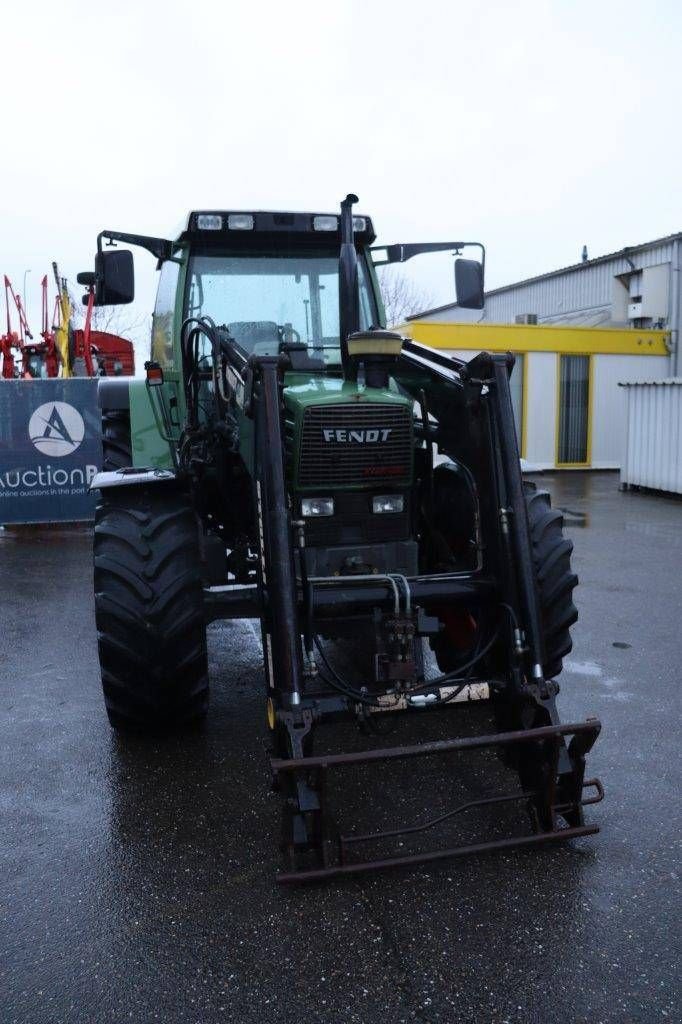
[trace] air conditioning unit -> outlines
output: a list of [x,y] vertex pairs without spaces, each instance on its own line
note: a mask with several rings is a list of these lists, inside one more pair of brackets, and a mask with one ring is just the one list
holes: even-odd
[[538,325],[538,315],[531,313],[526,313],[524,314],[516,314],[515,319],[515,323],[521,325]]

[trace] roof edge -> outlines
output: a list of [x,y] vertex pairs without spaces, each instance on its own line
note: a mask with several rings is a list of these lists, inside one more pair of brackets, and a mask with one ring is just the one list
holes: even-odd
[[[625,247],[619,250],[550,271],[491,289],[485,292],[485,298],[503,293],[510,290],[531,284],[602,263],[620,258],[624,258],[630,254],[644,251],[662,244],[682,239],[682,232],[677,232],[642,243]],[[450,309],[460,308],[457,302],[442,305],[410,315],[405,319],[409,321]]]

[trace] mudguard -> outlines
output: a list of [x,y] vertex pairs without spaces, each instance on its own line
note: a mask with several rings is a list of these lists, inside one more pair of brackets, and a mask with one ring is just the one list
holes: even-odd
[[90,485],[90,490],[102,490],[114,487],[146,485],[172,482],[178,479],[176,473],[170,470],[149,468],[128,467],[123,469],[112,471],[103,471],[96,474]]

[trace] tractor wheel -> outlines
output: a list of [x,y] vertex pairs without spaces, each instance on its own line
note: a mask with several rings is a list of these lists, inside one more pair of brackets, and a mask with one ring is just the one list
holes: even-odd
[[[556,678],[562,670],[562,660],[572,649],[570,627],[577,621],[578,613],[572,599],[572,593],[579,579],[571,570],[572,542],[563,536],[563,517],[561,512],[552,509],[549,493],[536,487],[532,482],[524,481],[524,486],[538,593],[544,648],[543,671],[546,679]],[[467,654],[466,617],[455,611],[448,630],[432,639],[431,646],[440,670],[444,672],[455,671]],[[459,643],[454,646],[451,637],[459,634]]]
[[545,678],[552,679],[559,675],[562,669],[562,660],[572,649],[570,627],[577,621],[578,613],[572,598],[573,590],[579,580],[571,568],[571,554],[573,550],[573,543],[563,535],[563,517],[560,511],[552,509],[549,492],[537,489],[534,484],[525,480],[524,485],[537,585],[544,645],[543,669]]
[[119,487],[104,490],[96,510],[94,548],[95,608],[103,691],[110,723],[116,728],[155,731],[194,724],[204,718],[208,702],[208,680],[205,626],[197,524],[188,498],[164,484],[145,488]]
[[130,416],[128,410],[107,410],[102,413],[102,439],[103,455],[102,470],[107,471],[113,471],[132,466],[132,451],[130,431]]

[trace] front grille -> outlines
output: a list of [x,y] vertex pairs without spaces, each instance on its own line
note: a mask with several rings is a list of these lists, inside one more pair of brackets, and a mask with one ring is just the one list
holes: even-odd
[[318,519],[306,520],[306,544],[310,547],[320,547],[380,544],[405,540],[409,539],[409,519],[407,514],[380,514],[370,517],[332,516],[328,520]]
[[375,484],[379,492],[385,487],[410,483],[412,464],[412,412],[407,406],[353,403],[307,408],[304,413],[299,453],[298,483],[300,487]]

